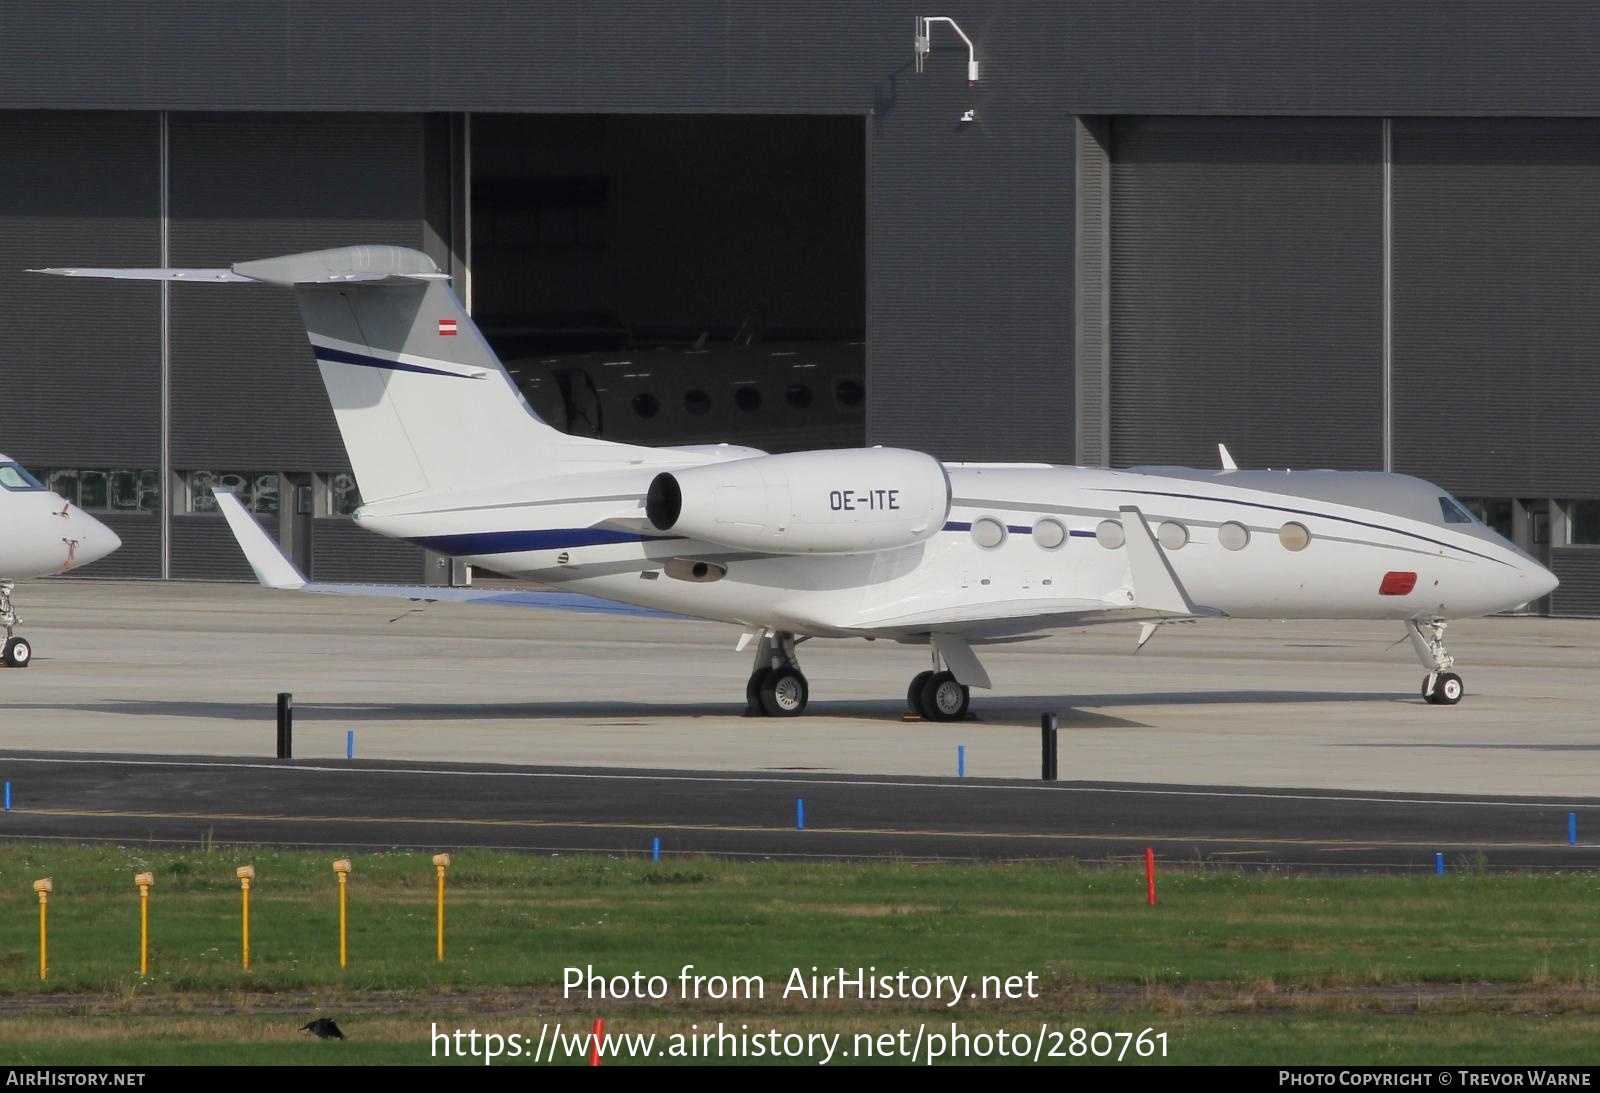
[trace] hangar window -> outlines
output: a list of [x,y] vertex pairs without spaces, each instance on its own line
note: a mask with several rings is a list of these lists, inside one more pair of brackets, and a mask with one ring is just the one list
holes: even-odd
[[632,403],[633,410],[641,418],[648,419],[656,416],[660,409],[660,402],[654,395],[647,393],[641,393],[634,396]]
[[1189,533],[1185,525],[1172,521],[1168,521],[1161,524],[1157,533],[1157,537],[1160,543],[1166,550],[1173,551],[1182,549],[1189,542]]
[[1242,550],[1248,543],[1250,537],[1248,529],[1239,523],[1230,521],[1220,525],[1217,534],[1217,542],[1230,551]]
[[759,389],[752,385],[745,385],[737,388],[734,397],[736,406],[743,412],[754,412],[761,407],[763,400]]
[[1600,545],[1600,500],[1574,500],[1566,503],[1565,507],[1567,532],[1566,541],[1568,545]]
[[325,476],[326,486],[325,492],[324,515],[333,516],[352,516],[362,503],[359,488],[353,475],[348,473],[333,473]]
[[813,401],[813,394],[810,388],[804,384],[796,383],[788,386],[785,392],[785,399],[789,406],[796,409],[804,409],[810,407]]
[[684,406],[686,411],[694,415],[703,415],[711,409],[711,399],[705,391],[696,389],[688,391],[684,397]]
[[1095,530],[1096,537],[1100,544],[1107,549],[1117,549],[1123,546],[1125,542],[1125,530],[1119,521],[1107,519],[1100,522]]
[[1473,514],[1480,522],[1507,539],[1514,539],[1514,501],[1509,498],[1489,498],[1460,499],[1460,504]]
[[1288,550],[1297,552],[1303,550],[1309,545],[1311,538],[1309,530],[1302,524],[1293,521],[1283,524],[1279,531],[1279,538],[1282,545]]
[[89,511],[156,513],[160,507],[160,474],[154,469],[51,468],[39,471],[38,477],[47,487],[75,506]]
[[219,487],[232,488],[248,511],[259,514],[275,513],[279,511],[280,476],[275,472],[221,472],[206,470],[184,472],[186,511],[192,513],[213,513],[218,510],[212,488]]
[[1036,544],[1044,550],[1056,550],[1063,546],[1068,540],[1068,530],[1058,519],[1046,518],[1038,521],[1032,529],[1032,535]]
[[991,549],[998,547],[1005,541],[1007,534],[1006,526],[1000,521],[991,517],[983,517],[974,521],[971,528],[971,534],[974,541],[980,548]]

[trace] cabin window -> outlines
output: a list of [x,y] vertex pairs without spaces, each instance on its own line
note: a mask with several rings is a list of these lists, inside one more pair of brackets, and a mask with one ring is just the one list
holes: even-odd
[[761,407],[763,400],[759,389],[752,385],[745,385],[737,388],[734,397],[737,408],[744,412],[754,412]]
[[1006,526],[1000,521],[991,517],[983,517],[973,522],[971,530],[973,541],[980,547],[986,549],[995,549],[1005,541],[1007,534]]
[[837,381],[834,388],[836,401],[840,407],[853,409],[861,406],[865,399],[864,385],[858,380],[853,378],[845,378]]
[[705,414],[711,409],[711,399],[707,393],[699,389],[688,391],[684,397],[684,407],[687,412],[696,416]]
[[1296,552],[1303,550],[1308,546],[1311,540],[1310,532],[1304,525],[1297,522],[1287,522],[1279,529],[1279,538],[1281,543],[1286,549]]
[[1097,539],[1101,546],[1107,549],[1119,549],[1125,544],[1125,530],[1119,521],[1107,519],[1100,522],[1097,526],[1095,534]]
[[634,396],[632,400],[632,407],[637,416],[644,419],[652,418],[659,412],[660,406],[659,400],[652,394],[645,392]]
[[1250,535],[1248,529],[1243,525],[1237,522],[1230,521],[1222,524],[1218,527],[1217,538],[1218,543],[1226,549],[1232,551],[1242,550],[1249,543]]
[[0,464],[0,487],[12,492],[39,491],[44,488],[41,483],[36,480],[20,465],[13,463]]
[[1047,518],[1037,522],[1032,529],[1032,536],[1036,544],[1044,550],[1057,550],[1066,543],[1068,538],[1068,530],[1059,520]]
[[1158,530],[1157,537],[1160,543],[1166,550],[1175,551],[1182,549],[1189,542],[1189,532],[1185,525],[1174,521],[1168,521],[1161,524]]
[[805,409],[811,406],[814,398],[812,391],[806,384],[796,383],[788,386],[785,391],[785,400],[792,409]]

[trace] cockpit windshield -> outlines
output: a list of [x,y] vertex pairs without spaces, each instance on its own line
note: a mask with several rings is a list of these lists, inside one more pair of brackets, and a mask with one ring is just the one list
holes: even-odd
[[0,463],[0,488],[13,492],[31,492],[44,490],[44,486],[38,481],[22,466],[13,462]]
[[1469,511],[1449,496],[1440,496],[1438,500],[1444,522],[1448,524],[1470,524],[1476,521]]

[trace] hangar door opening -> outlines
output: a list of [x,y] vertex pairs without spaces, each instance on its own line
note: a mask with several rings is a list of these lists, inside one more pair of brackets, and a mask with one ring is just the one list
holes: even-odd
[[865,136],[863,119],[854,116],[472,115],[470,134],[470,304],[475,318],[542,417],[570,433],[654,445],[733,442],[775,451],[861,445],[865,434]]

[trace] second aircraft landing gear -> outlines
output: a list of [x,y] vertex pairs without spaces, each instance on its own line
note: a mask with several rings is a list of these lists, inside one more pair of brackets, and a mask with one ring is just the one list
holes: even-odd
[[1460,675],[1448,670],[1453,667],[1454,660],[1443,644],[1443,634],[1447,623],[1444,619],[1418,620],[1414,619],[1407,622],[1408,635],[1421,663],[1428,672],[1422,683],[1421,695],[1429,704],[1452,705],[1459,703],[1464,695],[1464,684]]
[[759,638],[754,667],[746,688],[747,716],[794,717],[803,713],[809,701],[809,685],[799,667],[795,651],[797,640],[790,632],[767,632]]
[[31,643],[25,638],[15,636],[14,629],[19,620],[14,611],[12,601],[13,583],[0,581],[0,627],[5,633],[3,645],[0,645],[0,666],[26,668],[31,662],[33,653]]

